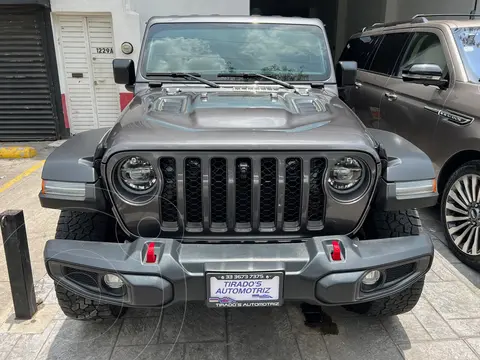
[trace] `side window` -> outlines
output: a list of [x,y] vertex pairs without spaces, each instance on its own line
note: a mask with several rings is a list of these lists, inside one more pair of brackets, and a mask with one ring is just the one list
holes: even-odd
[[403,69],[414,64],[436,64],[442,68],[445,78],[448,74],[448,69],[446,57],[443,51],[440,40],[436,34],[432,33],[420,32],[422,33],[415,33],[409,46],[402,60],[398,69],[397,76],[400,76]]
[[356,61],[359,69],[364,69],[367,67],[368,63],[376,48],[377,43],[379,38],[378,36],[363,36],[363,37],[351,39],[347,44],[339,60],[342,61]]
[[375,72],[387,75],[391,75],[392,74],[403,51],[408,39],[410,35],[409,33],[394,33],[385,35],[379,46],[378,50],[375,55],[370,67],[370,70]]

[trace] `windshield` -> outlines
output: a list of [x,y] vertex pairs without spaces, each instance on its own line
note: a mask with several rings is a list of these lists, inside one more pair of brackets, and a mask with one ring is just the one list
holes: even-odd
[[[205,78],[215,80],[218,73],[259,73],[287,81],[304,80],[327,80],[330,76],[330,64],[325,35],[320,27],[309,25],[221,23],[178,23],[174,24],[156,24],[151,27],[147,36],[145,48],[145,56],[142,69],[143,75],[147,74],[175,72],[197,73]],[[229,79],[239,81],[239,77]]]
[[461,28],[454,28],[453,33],[462,58],[462,60],[466,68],[470,81],[475,82],[480,82],[480,27],[465,27]]

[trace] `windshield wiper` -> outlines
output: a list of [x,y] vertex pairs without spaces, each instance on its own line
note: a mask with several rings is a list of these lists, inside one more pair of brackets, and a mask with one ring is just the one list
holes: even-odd
[[221,73],[216,76],[219,77],[240,77],[248,79],[249,78],[262,78],[273,82],[286,88],[291,89],[295,89],[295,87],[291,84],[287,82],[261,74],[257,73]]
[[193,79],[214,88],[220,88],[220,86],[214,82],[208,80],[201,77],[201,75],[197,73],[170,72],[172,73],[164,72],[166,73],[148,73],[145,75],[150,76],[167,76],[175,78]]

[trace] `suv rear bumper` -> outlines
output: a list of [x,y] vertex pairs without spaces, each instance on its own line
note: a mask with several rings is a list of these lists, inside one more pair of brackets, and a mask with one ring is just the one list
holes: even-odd
[[[341,305],[374,300],[397,293],[410,286],[425,274],[431,266],[434,251],[431,240],[425,235],[400,238],[359,241],[343,236],[314,237],[297,243],[252,243],[212,244],[184,243],[171,239],[139,239],[134,242],[121,244],[67,240],[51,240],[47,242],[44,254],[48,273],[56,281],[76,294],[105,303],[136,307],[159,307],[187,301],[206,301],[206,273],[231,273],[280,272],[284,273],[283,298],[287,301],[302,301],[323,305]],[[367,270],[380,270],[382,274],[382,285],[372,291],[362,291],[362,279]],[[119,275],[127,286],[121,293],[110,292],[101,279],[107,272]],[[340,241],[342,260],[333,262],[331,255],[332,244],[335,240]],[[154,242],[156,263],[145,263],[148,244]]]

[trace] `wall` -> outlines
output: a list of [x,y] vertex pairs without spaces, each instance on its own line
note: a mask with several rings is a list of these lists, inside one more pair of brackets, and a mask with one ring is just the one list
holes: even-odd
[[[141,44],[142,31],[140,25],[139,15],[130,9],[130,0],[79,0],[75,1],[69,0],[51,0],[52,21],[55,25],[55,15],[78,15],[101,14],[108,13],[112,15],[112,22],[114,41],[115,55],[119,58],[129,58],[137,62]],[[66,87],[63,66],[63,60],[60,54],[58,35],[53,27],[55,41],[58,72],[65,116],[67,116],[65,101],[65,91]],[[125,105],[125,101],[130,101],[131,93],[126,92],[124,85],[118,85],[122,105]],[[124,42],[130,42],[134,48],[134,52],[129,55],[124,55],[121,50],[121,44]],[[68,118],[65,118],[65,122],[68,126]]]
[[[419,13],[468,13],[473,9],[475,1],[473,0],[393,0],[396,4],[396,19],[399,20],[408,19]],[[388,21],[393,19],[387,19]]]
[[347,21],[345,25],[348,36],[371,24],[384,21],[386,6],[386,0],[348,0]]
[[131,9],[139,14],[142,32],[146,23],[150,17],[155,16],[186,15],[198,14],[199,15],[209,15],[213,14],[228,15],[250,15],[250,4],[249,0],[176,0],[131,0]]
[[339,5],[337,33],[337,55],[338,57],[350,36],[359,31],[363,28],[377,22],[383,22],[385,18],[385,14],[387,6],[386,3],[388,0],[340,0]]
[[334,61],[336,62],[340,56],[342,52],[345,45],[346,40],[350,34],[347,34],[346,27],[347,22],[348,18],[348,0],[338,0],[338,5],[336,35],[336,46],[335,57]]

